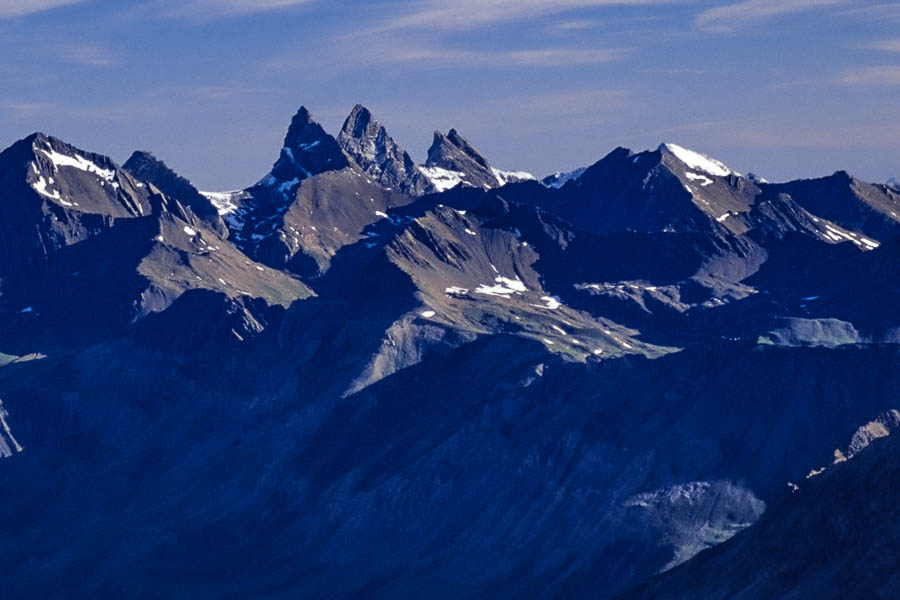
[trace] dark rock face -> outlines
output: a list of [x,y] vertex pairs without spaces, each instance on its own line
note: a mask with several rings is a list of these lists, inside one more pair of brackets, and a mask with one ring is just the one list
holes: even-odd
[[198,217],[222,235],[227,233],[227,227],[219,216],[216,207],[191,184],[188,180],[174,172],[163,162],[155,158],[150,152],[136,151],[122,167],[140,181],[151,183],[166,196],[181,203]]
[[31,265],[43,264],[64,247],[75,244],[110,228],[116,220],[135,218],[150,214],[154,211],[152,193],[115,165],[109,158],[82,151],[54,138],[35,133],[0,153],[0,277]]
[[433,177],[440,176],[440,172],[432,169],[438,169],[454,174],[464,186],[489,189],[498,186],[500,183],[497,176],[492,169],[486,158],[455,130],[451,129],[446,135],[435,131],[433,142],[429,149],[426,164],[426,173]]
[[[579,174],[538,183],[500,172],[455,132],[436,138],[427,166],[418,168],[362,106],[355,109],[335,140],[300,109],[274,169],[263,181],[238,192],[202,193],[148,153],[135,153],[125,166],[38,134],[0,152],[0,488],[10,491],[0,510],[3,597],[491,597],[613,598],[624,592],[649,597],[790,597],[791,592],[892,597],[898,588],[886,566],[897,532],[874,524],[893,515],[887,492],[897,481],[884,435],[897,427],[900,251],[889,189],[839,177],[775,185],[742,175],[709,157],[668,143],[648,153],[617,149]],[[845,554],[817,554],[813,544],[844,544],[877,569],[858,581],[842,566]]]
[[264,180],[266,185],[278,185],[285,195],[304,179],[328,171],[338,170],[349,166],[348,160],[335,139],[324,131],[320,124],[314,121],[306,108],[302,106],[292,120],[284,141],[280,156],[274,165],[269,180]]
[[347,118],[337,139],[341,147],[363,170],[367,176],[371,177],[384,187],[394,189],[409,195],[418,196],[430,190],[431,186],[408,153],[391,138],[382,124],[374,119],[370,111],[361,105],[356,105]]
[[844,171],[838,171],[830,177],[765,186],[768,193],[787,193],[801,206],[812,213],[877,240],[885,240],[900,235],[900,227],[896,218],[900,213],[900,193],[890,187],[869,184],[856,179]]

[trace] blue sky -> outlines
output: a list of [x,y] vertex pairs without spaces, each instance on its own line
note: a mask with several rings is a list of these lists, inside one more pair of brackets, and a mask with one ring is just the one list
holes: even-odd
[[4,147],[37,129],[123,162],[134,148],[149,149],[204,190],[244,188],[264,175],[275,161],[289,119],[302,103],[333,133],[356,102],[366,104],[417,160],[423,160],[434,130],[456,127],[498,167],[528,170],[540,175],[591,164],[620,144],[640,151],[668,140],[713,155],[741,172],[753,171],[772,180],[825,175],[842,168],[866,180],[883,181],[900,172],[900,2],[853,0],[745,0],[718,2],[680,0],[277,0],[0,0],[0,146]]

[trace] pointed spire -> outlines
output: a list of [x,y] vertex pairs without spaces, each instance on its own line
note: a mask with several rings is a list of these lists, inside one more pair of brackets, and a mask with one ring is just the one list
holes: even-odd
[[496,187],[502,183],[491,167],[487,159],[453,128],[445,135],[435,130],[432,146],[428,149],[427,167],[463,174],[462,180],[463,184],[473,187],[486,188]]
[[357,164],[366,174],[375,179],[384,187],[412,195],[419,195],[427,191],[427,182],[408,153],[393,140],[379,121],[375,120],[369,110],[361,105],[357,104],[345,121],[338,138],[339,145]]
[[314,119],[306,107],[302,106],[294,116],[286,135],[281,153],[270,174],[263,182],[282,186],[287,183],[292,183],[288,188],[293,188],[304,179],[328,171],[341,169],[350,166],[347,158],[341,150],[335,138],[328,134]]

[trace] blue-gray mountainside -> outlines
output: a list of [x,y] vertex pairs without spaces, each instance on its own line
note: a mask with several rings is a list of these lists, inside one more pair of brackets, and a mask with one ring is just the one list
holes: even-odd
[[135,598],[894,598],[899,596],[897,509],[900,405],[900,192],[895,184],[869,184],[843,171],[817,179],[774,184],[672,143],[641,153],[618,147],[592,166],[543,178],[497,168],[457,131],[436,132],[425,163],[417,164],[365,107],[356,106],[336,137],[325,131],[304,107],[295,115],[270,172],[243,190],[203,193],[149,152],[137,151],[123,164],[37,132],[0,152],[0,533],[0,598]]

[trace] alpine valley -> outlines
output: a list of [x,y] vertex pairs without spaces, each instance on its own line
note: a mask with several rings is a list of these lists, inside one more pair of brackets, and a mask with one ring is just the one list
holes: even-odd
[[900,416],[900,187],[862,182],[843,170],[818,179],[773,183],[672,143],[642,153],[619,147],[588,167],[543,178],[496,167],[456,130],[435,134],[424,164],[417,164],[365,107],[355,107],[336,137],[325,131],[304,107],[294,116],[270,172],[243,190],[203,192],[148,152],[135,152],[124,164],[37,132],[0,152],[0,597],[5,598],[377,598],[899,598],[900,446],[894,432]]

